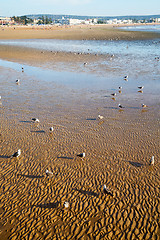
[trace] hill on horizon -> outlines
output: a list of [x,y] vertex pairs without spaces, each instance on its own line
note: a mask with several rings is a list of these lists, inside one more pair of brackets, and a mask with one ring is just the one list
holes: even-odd
[[74,15],[58,14],[60,15],[54,14],[32,14],[28,15],[24,15],[27,16],[29,18],[34,19],[38,19],[42,17],[46,17],[53,19],[51,20],[59,19],[63,19],[61,18],[67,19],[71,19],[69,18],[76,19],[83,19],[81,20],[89,19],[98,18],[96,19],[104,20],[115,19],[115,18],[119,20],[129,19],[144,20],[142,19],[148,20],[158,18],[160,18],[160,15],[134,15],[118,16],[87,16]]

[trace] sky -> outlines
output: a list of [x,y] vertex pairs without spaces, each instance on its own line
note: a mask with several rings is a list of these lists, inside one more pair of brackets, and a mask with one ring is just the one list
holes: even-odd
[[160,14],[160,0],[6,0],[1,2],[0,7],[0,16],[5,16],[9,17],[14,16],[18,16],[32,14],[56,14],[75,15],[79,15],[84,16],[82,15],[93,16],[115,16],[138,15],[153,15]]

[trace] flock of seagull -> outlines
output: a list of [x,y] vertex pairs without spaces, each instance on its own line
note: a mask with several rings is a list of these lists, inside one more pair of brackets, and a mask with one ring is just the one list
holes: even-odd
[[[19,150],[17,151],[10,156],[10,158],[18,158],[21,154],[21,149],[17,149]],[[113,193],[106,187],[106,185],[103,186],[103,191],[104,193],[109,195],[113,197]],[[53,172],[52,172],[47,169],[46,168],[46,172],[45,172],[47,177],[52,177],[54,175]],[[155,163],[154,156],[152,156],[149,163],[151,164],[149,165],[154,165]],[[82,159],[85,158],[85,154],[84,152],[76,155]],[[32,121],[36,123],[40,123],[40,120],[37,118],[32,118]],[[70,205],[69,202],[64,202],[64,204],[63,204],[65,208],[69,208]],[[51,127],[49,128],[49,132],[53,132],[55,128]],[[20,79],[16,79],[16,84],[19,85],[20,83]],[[100,115],[98,115],[98,119],[102,120],[104,117]],[[126,75],[125,77],[124,75],[124,80],[127,81],[128,81],[128,75]],[[140,86],[137,88],[141,90],[145,87],[143,86]],[[120,104],[117,106],[120,108],[126,108]],[[144,108],[148,106],[144,104],[141,104],[142,108]],[[122,86],[120,86],[119,89],[119,93],[121,93]],[[114,97],[118,94],[115,93],[110,94]],[[22,66],[22,71],[23,73],[24,69]],[[0,102],[2,98],[1,97],[0,95]],[[84,65],[87,65],[87,63],[84,63]]]
[[[144,87],[145,86],[138,86],[139,92],[143,93],[143,91],[142,91]],[[118,106],[120,109],[125,108],[122,104],[119,103]],[[144,108],[149,107],[145,104],[141,104],[141,107]],[[117,93],[115,92],[110,94],[112,95],[110,96],[114,96],[113,97],[117,96]],[[128,81],[128,75],[126,75],[125,77],[124,75],[124,80],[127,81]],[[121,93],[122,87],[123,86],[119,86],[119,93]]]

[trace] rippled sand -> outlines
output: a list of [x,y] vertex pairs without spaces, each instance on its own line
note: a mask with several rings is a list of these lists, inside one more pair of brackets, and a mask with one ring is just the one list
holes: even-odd
[[[14,83],[18,72],[1,68],[0,80],[4,89],[7,89],[2,97],[0,108],[1,117],[0,132],[0,141],[1,151],[0,156],[1,170],[0,183],[1,187],[0,202],[0,239],[79,239],[159,239],[160,233],[159,224],[160,206],[159,197],[160,172],[159,161],[160,157],[159,130],[159,105],[152,105],[145,109],[139,107],[120,110],[115,105],[113,99],[100,96],[87,97],[83,94],[75,95],[73,90],[69,91],[67,97],[65,87],[60,93],[56,86],[50,85],[52,96],[45,95],[46,90],[45,83],[33,78],[28,81],[25,73],[22,81],[19,86]],[[103,188],[104,183],[111,190],[113,196],[103,194]],[[20,148],[22,152],[20,157],[16,159],[9,157]],[[53,178],[48,178],[45,174],[46,168],[53,172]],[[155,166],[150,166],[149,162],[153,154],[155,158]],[[39,124],[31,122],[32,117],[37,117],[41,120]],[[87,156],[83,159],[76,156],[83,151]],[[63,205],[66,200],[70,203],[69,209],[65,209]],[[101,121],[97,119],[98,114],[105,116]],[[50,125],[54,127],[53,133],[48,132]],[[45,94],[39,94],[43,90]]]

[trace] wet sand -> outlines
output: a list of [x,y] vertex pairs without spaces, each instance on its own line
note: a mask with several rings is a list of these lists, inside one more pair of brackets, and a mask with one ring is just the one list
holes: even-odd
[[[104,92],[100,95],[87,95],[68,88],[62,88],[51,82],[46,87],[46,83],[32,76],[28,81],[27,71],[21,74],[21,85],[15,85],[15,80],[20,73],[16,70],[0,67],[0,80],[3,94],[0,107],[1,118],[0,131],[0,141],[1,151],[0,155],[1,169],[0,183],[1,187],[0,202],[0,239],[108,239],[159,239],[160,234],[159,223],[160,206],[159,197],[160,172],[159,163],[160,155],[159,132],[160,106],[155,104],[143,109],[139,106],[134,108],[130,107],[120,110],[110,98],[104,98]],[[34,61],[38,58],[37,65],[42,66],[45,61],[44,53],[41,59],[39,50],[34,60],[35,51],[33,55],[27,51],[24,56],[30,61],[32,56]],[[9,157],[20,148],[23,154],[18,158],[14,159]],[[111,190],[113,196],[102,193],[104,183]],[[13,50],[13,57],[8,54],[8,59],[23,62],[28,60],[16,58]],[[53,178],[48,178],[45,174],[46,168],[53,172]],[[150,166],[149,161],[154,154],[155,158],[155,166]],[[36,124],[31,121],[32,117],[40,118],[40,123]],[[66,200],[70,203],[69,209],[64,209],[63,205]],[[76,155],[83,152],[87,154],[83,160]],[[105,119],[99,120],[97,119],[98,114],[103,115]],[[49,126],[55,127],[53,133],[49,133]],[[84,57],[93,57],[96,62],[96,56],[84,56],[79,60],[84,61]],[[63,54],[59,52],[61,58],[65,59]],[[72,54],[74,62],[77,57]]]
[[89,26],[83,25],[77,26],[60,26],[54,27],[56,26],[46,27],[41,26],[37,27],[25,27],[21,26],[3,27],[0,28],[0,39],[64,39],[69,40],[67,39],[74,40],[129,40],[148,39],[152,39],[159,38],[160,34],[158,33],[148,32],[128,31],[120,29],[119,29],[113,25],[95,25]]

